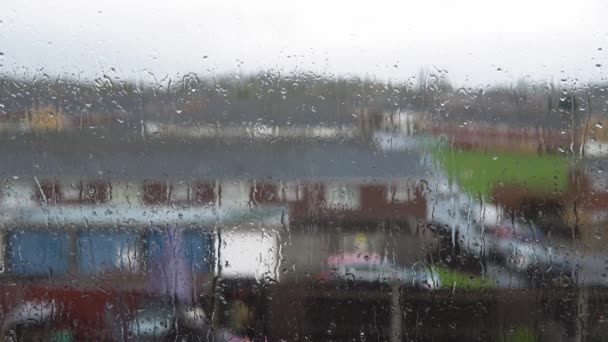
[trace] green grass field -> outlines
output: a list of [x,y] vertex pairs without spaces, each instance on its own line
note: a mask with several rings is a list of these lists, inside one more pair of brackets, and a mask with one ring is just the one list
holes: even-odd
[[484,279],[479,275],[470,274],[440,266],[435,266],[435,270],[443,288],[448,288],[471,290],[475,290],[483,288],[488,289],[496,288],[496,283],[491,279]]
[[476,196],[481,195],[488,199],[493,187],[499,185],[517,184],[532,192],[549,193],[566,190],[570,162],[569,158],[554,154],[545,154],[541,156],[533,154],[505,152],[497,153],[474,150],[463,151],[450,149],[446,147],[437,147],[431,151],[437,163],[447,174],[452,183],[456,182],[463,191]]

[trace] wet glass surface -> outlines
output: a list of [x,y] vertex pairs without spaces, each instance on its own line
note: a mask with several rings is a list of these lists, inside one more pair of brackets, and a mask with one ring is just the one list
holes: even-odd
[[41,1],[0,3],[0,338],[6,341],[345,341],[604,341],[608,332],[608,210],[607,143],[608,84],[603,72],[608,27],[600,15],[608,9],[601,1],[516,3],[470,1],[456,5],[431,2],[405,4],[384,0],[377,4],[285,4],[278,2],[150,2],[86,4],[63,0],[51,6]]

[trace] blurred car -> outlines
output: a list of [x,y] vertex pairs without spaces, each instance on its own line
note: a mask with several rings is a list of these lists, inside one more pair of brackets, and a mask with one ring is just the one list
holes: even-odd
[[441,285],[438,275],[434,267],[426,265],[422,263],[417,263],[409,267],[397,265],[389,261],[376,253],[338,253],[328,257],[327,263],[331,271],[322,273],[319,278],[327,281],[360,283],[371,283],[375,282],[388,284],[396,282],[416,288],[431,290],[438,289]]
[[491,238],[492,250],[503,258],[507,267],[519,271],[527,271],[533,269],[542,269],[544,272],[561,270],[567,263],[565,256],[556,248],[546,243],[544,232],[536,225],[532,222],[527,222],[520,219],[513,220],[501,220],[497,225],[489,227],[487,230]]
[[46,296],[37,296],[38,289],[28,290],[33,296],[13,306],[4,316],[1,334],[11,340],[58,340],[63,341],[86,340],[113,340],[154,341],[200,335],[206,335],[209,331],[209,321],[201,306],[197,304],[191,306],[175,305],[171,298],[161,297],[138,291],[118,292],[109,293],[101,290],[89,289],[55,289],[47,288],[39,288]]
[[516,271],[523,271],[539,267],[543,269],[558,268],[564,265],[567,261],[564,255],[557,247],[553,246],[547,241],[544,230],[532,221],[521,218],[507,219],[501,208],[487,203],[482,205],[470,197],[459,194],[450,194],[433,196],[430,204],[432,208],[431,213],[427,220],[430,223],[442,228],[444,243],[475,256],[497,256],[504,261],[507,267]]

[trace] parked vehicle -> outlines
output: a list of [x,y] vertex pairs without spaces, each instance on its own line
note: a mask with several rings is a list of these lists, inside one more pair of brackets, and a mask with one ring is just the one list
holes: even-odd
[[419,263],[409,266],[403,266],[397,265],[376,253],[364,254],[366,253],[338,253],[330,256],[327,260],[327,264],[331,271],[322,275],[325,280],[340,282],[355,282],[369,283],[376,282],[389,284],[395,282],[400,283],[404,285],[427,290],[433,290],[439,288],[441,285],[438,275],[434,267]]

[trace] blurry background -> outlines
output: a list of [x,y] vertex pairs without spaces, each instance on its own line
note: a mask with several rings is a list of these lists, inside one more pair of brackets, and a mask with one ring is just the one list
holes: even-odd
[[314,340],[393,340],[600,341],[607,332],[608,298],[606,231],[608,224],[608,126],[608,82],[605,77],[608,26],[602,16],[608,9],[603,1],[460,1],[290,2],[108,1],[101,4],[65,0],[52,2],[4,0],[0,5],[0,333],[5,340]]
[[536,79],[578,78],[585,81],[598,80],[604,77],[597,64],[605,64],[606,24],[601,15],[608,9],[603,1],[517,1],[502,2],[470,0],[447,4],[442,1],[378,1],[373,3],[345,1],[316,1],[294,4],[271,0],[249,1],[194,2],[190,1],[109,1],[99,4],[65,0],[52,2],[7,0],[1,4],[0,42],[4,53],[1,71],[34,74],[42,67],[48,75],[71,74],[93,77],[114,69],[121,78],[149,79],[148,71],[160,78],[165,74],[204,73],[248,73],[266,70],[289,72],[298,69],[323,74],[370,76],[382,80],[402,80],[415,75],[422,66],[449,70],[451,80],[460,85],[480,85],[499,82],[510,82],[526,76]]

